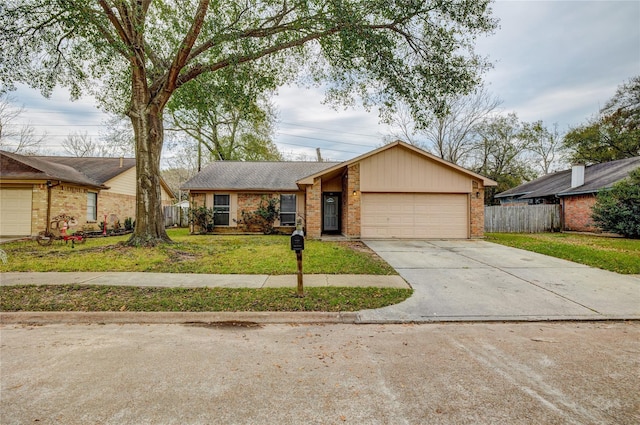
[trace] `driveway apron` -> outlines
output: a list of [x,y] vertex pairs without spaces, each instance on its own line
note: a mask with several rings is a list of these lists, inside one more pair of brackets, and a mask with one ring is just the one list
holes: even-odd
[[359,313],[359,320],[364,323],[399,322],[506,320],[575,320],[640,319],[640,281],[638,277],[622,275],[535,253],[478,240],[368,240],[366,244],[393,267],[414,288],[414,296],[400,304],[375,310],[366,310]]

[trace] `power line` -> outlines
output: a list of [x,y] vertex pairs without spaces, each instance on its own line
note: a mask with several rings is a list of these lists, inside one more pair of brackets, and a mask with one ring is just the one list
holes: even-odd
[[[315,146],[311,146],[305,145],[286,142],[275,142],[278,144],[292,146],[303,147],[311,149],[315,149],[317,147]],[[348,151],[336,149],[327,148],[323,147],[322,150],[336,152],[340,152],[345,153],[354,154],[358,155],[363,153],[362,152],[358,152]]]
[[322,141],[322,142],[329,143],[341,144],[350,145],[361,147],[371,148],[371,144],[361,144],[338,141],[329,140],[321,138],[306,136],[297,135],[286,133],[279,132],[276,134],[282,135],[299,138],[306,139]]
[[378,135],[366,134],[347,132],[340,130],[336,130],[327,128],[317,127],[287,122],[281,121],[280,123],[287,125],[299,127],[325,131],[334,132],[344,134],[360,136],[374,138],[379,138],[379,136]]

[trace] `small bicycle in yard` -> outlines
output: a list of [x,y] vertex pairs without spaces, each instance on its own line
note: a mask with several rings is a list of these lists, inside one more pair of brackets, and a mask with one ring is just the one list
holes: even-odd
[[73,234],[67,234],[67,230],[71,224],[76,223],[75,218],[64,214],[54,217],[49,224],[48,229],[39,233],[35,240],[41,245],[44,246],[50,245],[55,240],[64,240],[66,244],[70,240],[72,243],[72,249],[75,245],[75,243],[83,244],[86,240],[83,232],[76,232]]

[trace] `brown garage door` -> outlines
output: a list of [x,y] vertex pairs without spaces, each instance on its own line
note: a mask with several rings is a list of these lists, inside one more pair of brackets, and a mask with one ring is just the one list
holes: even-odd
[[12,189],[4,188],[0,190],[0,236],[26,236],[31,235],[32,189]]
[[369,238],[468,238],[469,217],[468,197],[464,194],[416,194],[380,193],[362,193],[361,225],[361,237]]

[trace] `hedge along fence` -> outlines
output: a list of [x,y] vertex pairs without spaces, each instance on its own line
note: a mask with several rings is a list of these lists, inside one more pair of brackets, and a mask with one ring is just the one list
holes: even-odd
[[556,205],[544,204],[540,205],[508,206],[485,206],[485,232],[526,233],[536,233],[556,231],[561,230],[561,205]]

